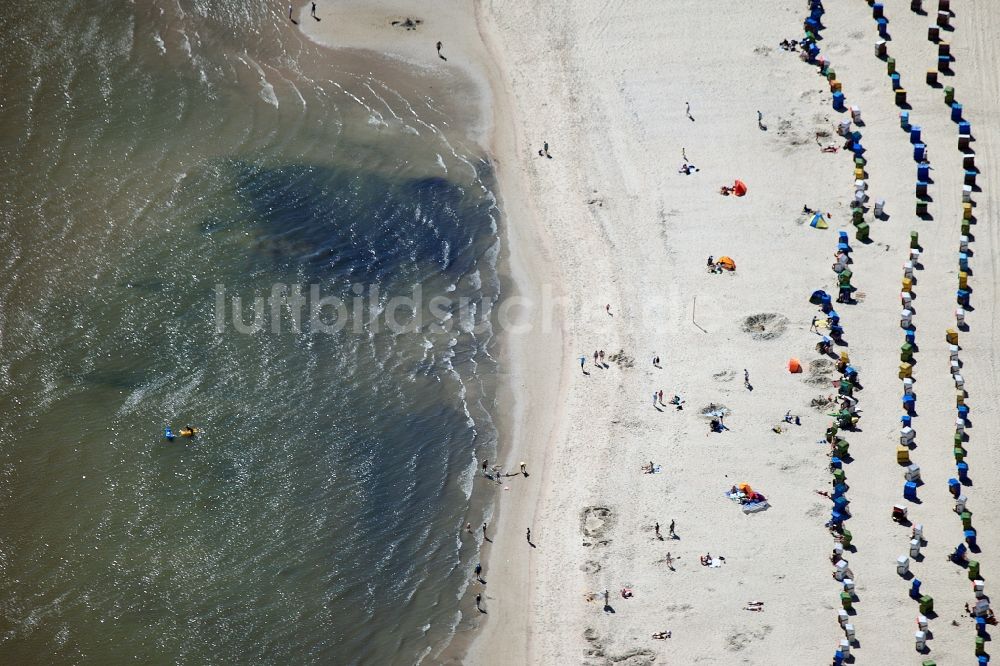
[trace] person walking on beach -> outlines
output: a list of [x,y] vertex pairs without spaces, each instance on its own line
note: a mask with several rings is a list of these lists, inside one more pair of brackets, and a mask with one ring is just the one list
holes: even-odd
[[481,571],[482,573],[482,568],[481,563],[477,563],[476,567],[475,568],[475,575],[478,582],[482,582]]
[[766,129],[763,123],[763,116],[762,112],[759,110],[757,111],[758,121],[758,126],[760,130],[764,130]]
[[579,358],[581,370],[586,374],[584,368],[586,358],[584,355]]
[[487,537],[487,524],[485,521],[482,525],[482,532],[485,540]]
[[652,395],[652,403],[655,409],[656,406],[657,408],[658,394],[655,390]]
[[593,358],[594,356],[594,364],[596,365],[598,364],[599,354],[599,353],[596,349],[594,352]]
[[521,463],[520,461],[520,470],[523,476],[527,477],[528,474],[526,470],[526,463],[522,461]]
[[599,353],[599,358],[602,365],[604,364],[605,354],[604,350],[600,350]]
[[686,101],[686,112],[687,116],[692,122],[695,120],[692,115],[690,109],[690,103]]
[[466,532],[468,533],[472,533],[471,524],[471,522],[467,522],[466,527]]
[[817,330],[817,326],[818,316],[814,315],[811,322],[809,331],[813,331]]
[[610,310],[610,304],[607,304],[606,307],[606,311],[609,316],[613,316]]
[[659,389],[658,394],[658,400],[660,405],[663,405],[663,391]]
[[293,17],[293,6],[290,4],[288,8],[288,17],[291,22],[296,25],[298,25],[298,23]]
[[315,19],[316,21],[320,21],[321,19],[317,16],[316,15],[316,3],[312,1],[311,6],[311,17]]
[[672,519],[669,526],[669,536],[672,538],[676,538],[675,527],[675,520]]
[[439,58],[445,61],[447,61],[446,57],[442,55],[441,51],[442,47],[442,43],[443,42],[439,41],[436,44],[436,48]]
[[529,526],[526,531],[526,538],[528,543],[530,544],[531,542],[531,531]]
[[477,594],[475,599],[476,603],[476,607],[478,611],[482,612],[481,603],[481,594]]
[[660,358],[658,355],[654,355],[652,362],[654,367],[660,368]]
[[672,554],[668,551],[664,560],[670,570],[674,570],[673,563],[674,558],[673,558]]
[[660,526],[658,522],[656,522],[654,528],[654,532],[657,539],[662,540],[662,536],[660,533]]
[[605,607],[607,607],[610,605],[609,602],[609,590],[606,589],[604,592],[604,599]]
[[551,160],[551,156],[549,153],[549,145],[547,142],[543,142],[543,148],[545,157],[550,158]]

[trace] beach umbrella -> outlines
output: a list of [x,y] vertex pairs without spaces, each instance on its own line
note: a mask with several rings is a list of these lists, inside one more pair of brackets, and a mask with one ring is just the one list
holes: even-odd
[[747,192],[747,185],[741,180],[737,179],[734,184],[733,189],[734,194],[740,197],[744,196]]
[[801,364],[799,360],[795,358],[791,358],[788,362],[788,369],[790,373],[802,373],[802,368]]
[[723,256],[718,259],[717,264],[723,268],[730,271],[735,271],[736,267],[735,262],[728,256]]
[[823,229],[827,229],[828,225],[821,213],[815,213],[810,222],[810,226],[814,228]]

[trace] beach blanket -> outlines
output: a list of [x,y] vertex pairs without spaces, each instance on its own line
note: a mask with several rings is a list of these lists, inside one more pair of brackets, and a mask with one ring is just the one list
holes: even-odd
[[748,513],[761,511],[765,510],[770,507],[768,501],[762,501],[760,502],[756,502],[743,504],[742,507],[744,513]]

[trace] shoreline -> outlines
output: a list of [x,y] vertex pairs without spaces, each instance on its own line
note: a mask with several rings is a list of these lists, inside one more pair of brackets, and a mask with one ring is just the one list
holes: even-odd
[[[526,197],[518,194],[529,189],[518,156],[518,139],[505,76],[498,71],[500,60],[488,47],[480,10],[470,14],[461,3],[406,14],[404,2],[385,0],[374,4],[337,5],[339,37],[302,30],[307,37],[328,48],[395,60],[424,74],[461,87],[463,75],[473,84],[479,96],[479,120],[473,124],[475,136],[495,168],[502,248],[497,267],[505,295],[500,302],[519,297],[537,305],[542,302],[541,284],[556,288],[562,283],[551,267],[549,242],[534,222],[535,212]],[[528,483],[513,486],[494,497],[481,493],[490,522],[491,543],[482,542],[477,532],[485,580],[494,581],[484,586],[470,585],[460,601],[461,618],[447,643],[424,656],[439,664],[458,664],[482,650],[493,651],[495,640],[512,630],[529,638],[532,633],[525,614],[506,604],[498,606],[492,589],[528,589],[529,576],[514,563],[514,546],[523,546],[521,523],[530,522],[547,475],[552,413],[544,405],[543,395],[560,395],[565,378],[561,330],[543,332],[538,308],[527,313],[532,330],[528,335],[499,331],[498,351],[502,376],[498,378],[494,423],[498,433],[497,453],[506,472],[517,471],[519,461],[527,462]],[[451,36],[443,43],[449,59],[442,72],[436,54],[426,47],[435,40],[435,29]],[[421,23],[414,32],[386,28],[388,16],[421,18]],[[529,650],[515,654],[510,644],[504,646],[505,659],[526,664]],[[487,615],[476,614],[472,599],[481,590]],[[473,658],[478,663],[488,663],[488,657]],[[321,28],[304,21],[299,27]],[[477,473],[475,483],[483,483],[482,473]],[[478,504],[473,494],[472,509]]]

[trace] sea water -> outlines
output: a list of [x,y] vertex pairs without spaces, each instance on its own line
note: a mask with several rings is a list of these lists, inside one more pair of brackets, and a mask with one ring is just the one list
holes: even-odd
[[[286,25],[282,5],[272,2],[40,2],[6,6],[0,21],[0,160],[3,188],[0,241],[0,663],[269,663],[402,664],[433,660],[459,620],[460,599],[476,557],[476,542],[462,527],[483,520],[471,483],[480,459],[494,456],[492,309],[499,297],[497,216],[490,164],[443,111],[445,100],[398,89],[375,74],[338,66],[338,56],[309,43]],[[198,427],[195,439],[165,440],[164,427]]]

